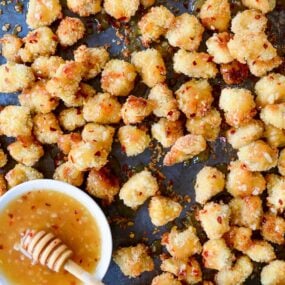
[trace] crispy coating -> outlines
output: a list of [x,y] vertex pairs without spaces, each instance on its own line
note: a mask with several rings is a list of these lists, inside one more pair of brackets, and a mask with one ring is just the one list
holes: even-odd
[[169,121],[165,118],[161,118],[158,122],[153,124],[151,128],[152,137],[154,138],[165,148],[171,147],[179,138],[183,136],[183,125],[182,121]]
[[243,64],[239,62],[236,60],[235,60],[230,63],[226,64],[221,64],[220,69],[221,74],[226,84],[231,85],[235,84],[239,84],[243,83],[246,78],[247,80],[247,78],[249,74],[249,69],[247,65],[248,64]]
[[43,174],[31,167],[26,166],[21,164],[16,164],[16,166],[12,169],[5,175],[5,179],[7,180],[8,187],[9,189],[24,182],[37,179],[41,179],[43,178]]
[[[83,107],[83,113],[84,119],[88,122],[92,122],[102,124],[109,124],[118,123],[121,119],[121,105],[118,101],[116,97],[111,95],[108,93],[100,93],[95,96],[88,98],[86,102]],[[93,111],[96,110],[96,112]]]
[[206,41],[207,51],[213,58],[213,61],[218,64],[224,64],[232,62],[234,60],[229,51],[227,44],[232,36],[229,33],[225,32],[217,34],[218,33],[216,33]]
[[58,98],[54,97],[52,97],[50,93],[47,91],[46,86],[46,81],[42,80],[43,81],[38,81],[29,88],[24,89],[18,98],[21,105],[26,107],[29,108],[31,113],[45,113],[43,114],[49,113],[56,109],[59,103],[59,102]]
[[199,172],[196,177],[196,182],[194,187],[195,189],[195,195],[196,195],[195,199],[198,203],[203,204],[204,204],[208,201],[213,197],[224,190],[225,182],[225,175],[220,171],[217,168],[208,166],[204,166]]
[[262,194],[266,187],[266,182],[264,178],[261,173],[257,172],[253,172],[248,169],[244,164],[237,160],[230,163],[229,170],[230,170],[227,177],[226,186],[227,191],[234,197],[245,197],[250,195],[254,195],[254,196]]
[[141,129],[135,126],[131,126],[127,125],[129,126],[124,126],[119,128],[118,133],[119,142],[120,142],[123,152],[125,152],[128,157],[138,155],[144,152],[147,147],[148,147],[151,140],[149,135],[148,135],[146,130]]
[[67,161],[56,168],[53,177],[53,179],[62,181],[78,187],[81,186],[84,180],[84,176],[83,172],[79,171],[71,162]]
[[152,281],[151,285],[182,285],[182,283],[171,274],[169,273],[163,273],[155,277]]
[[241,162],[245,164],[247,168],[251,171],[266,171],[276,166],[277,166],[278,156],[278,150],[274,148],[271,148],[268,144],[261,140],[260,140],[253,142],[239,149],[238,153],[238,157]]
[[[184,281],[188,284],[194,284],[198,283],[202,281],[202,272],[199,264],[197,260],[193,257],[192,257],[187,261],[177,259],[172,257],[173,258],[169,258],[162,261],[161,268],[164,272],[165,271],[169,272],[177,276],[178,280]],[[169,284],[167,283],[167,285],[171,285]]]
[[107,156],[108,158],[109,150],[106,149],[104,144],[97,142],[85,142],[83,141],[73,146],[70,152],[69,151],[68,160],[80,171],[88,171],[88,170],[93,168],[97,170],[99,170],[104,166],[105,166],[108,161]]
[[281,260],[274,260],[276,261],[271,261],[268,265],[264,266],[261,272],[261,284],[264,285],[271,285],[284,284],[285,282],[285,261]]
[[283,176],[285,176],[285,149],[282,149],[282,150],[279,155],[278,164],[278,169],[279,173]]
[[255,230],[260,229],[262,218],[263,213],[262,202],[261,198],[258,196],[247,196],[242,198],[238,197],[234,198],[230,201],[229,205],[231,212],[231,223],[235,225],[247,227],[253,230]]
[[59,43],[63,46],[72,46],[84,36],[86,30],[84,24],[79,18],[65,17],[60,23],[57,29],[56,33],[58,37]]
[[155,195],[159,189],[157,181],[148,170],[144,170],[132,176],[122,187],[119,194],[120,199],[123,200],[124,204],[131,208],[136,209],[146,201],[150,197]]
[[215,141],[217,138],[220,132],[220,126],[222,121],[220,113],[217,109],[213,108],[210,108],[212,109],[205,114],[206,115],[201,116],[197,116],[187,119],[186,126],[187,130],[192,134],[197,135],[201,135],[208,141]]
[[4,167],[7,163],[8,161],[8,160],[7,156],[2,148],[0,148],[0,168]]
[[153,41],[158,41],[161,36],[165,35],[168,29],[172,26],[175,21],[175,17],[170,10],[163,6],[155,6],[157,7],[152,7],[141,19],[138,24],[138,26],[142,35],[142,42],[147,45],[148,44]]
[[29,32],[25,38],[23,39],[24,45],[24,47],[19,50],[19,54],[23,62],[33,62],[37,57],[42,56],[49,56],[54,54],[55,53],[58,42],[58,41],[57,37],[49,27],[41,27],[37,29]]
[[30,136],[32,131],[33,122],[30,113],[29,109],[27,107],[19,106],[15,106],[9,105],[11,106],[6,106],[0,113],[0,133],[5,135],[9,137],[26,136]]
[[174,257],[178,259],[185,260],[186,260],[191,256],[196,254],[200,254],[202,250],[202,247],[196,233],[196,229],[194,227],[190,226],[186,229],[182,231],[178,231],[176,226],[172,227],[171,231],[164,234],[163,233],[161,244],[165,246],[166,246],[167,251]]
[[119,266],[124,275],[130,277],[134,278],[139,276],[144,272],[148,271],[152,271],[154,268],[154,263],[152,259],[148,253],[148,247],[143,244],[137,244],[136,246],[130,247],[121,248],[116,251],[113,256],[113,259],[118,266]]
[[136,97],[132,95],[128,97],[126,101],[123,105],[121,111],[121,115],[123,120],[126,125],[130,124],[134,124],[142,122],[145,118],[151,114],[153,110],[153,105],[151,100],[148,100],[140,97]]
[[46,1],[38,0],[30,0],[29,2],[27,14],[26,21],[28,25],[31,29],[35,29],[44,26],[48,26],[52,23],[57,19],[62,17],[61,9],[62,9],[61,5],[59,0],[44,0]]
[[230,125],[234,127],[238,127],[248,122],[255,116],[256,112],[254,98],[250,90],[242,88],[226,88],[222,90],[221,95],[219,101],[219,107],[225,112],[225,116],[226,122]]
[[112,59],[106,64],[102,73],[101,82],[101,86],[104,91],[109,93],[115,96],[126,96],[130,94],[134,87],[136,76],[137,76],[135,66],[123,60],[116,59]]
[[166,33],[166,37],[171,46],[178,47],[190,51],[194,51],[198,49],[202,40],[204,29],[199,20],[193,15],[187,14],[189,13],[185,13],[175,18],[175,20],[170,27]]
[[275,8],[276,4],[276,0],[258,0],[260,1],[252,0],[243,0],[241,1],[243,5],[249,8],[259,10],[263,13],[265,14],[271,11]]
[[250,258],[252,260],[256,262],[267,263],[268,263],[276,258],[276,256],[274,250],[274,249],[271,244],[266,241],[262,240],[254,240],[251,245],[245,252]]
[[206,141],[203,136],[199,135],[192,135],[190,134],[179,138],[175,143],[170,150],[166,155],[163,162],[165,166],[171,166],[177,163],[179,163],[192,158],[196,155],[197,155],[206,149],[207,145],[206,146]]
[[280,147],[284,147],[285,145],[285,130],[277,128],[271,125],[265,125],[264,137],[265,137],[269,145],[274,148]]
[[77,91],[74,96],[68,98],[68,100],[65,100],[65,105],[68,107],[83,107],[83,106],[90,98],[95,96],[96,92],[96,91],[91,85],[84,83],[81,82]]
[[73,131],[76,129],[84,126],[86,122],[85,121],[83,115],[82,110],[78,108],[69,108],[63,110],[59,113],[59,117],[58,117],[60,125],[66,130],[69,131]]
[[172,90],[170,90],[166,84],[160,83],[162,84],[158,84],[151,89],[149,95],[148,94],[148,99],[152,101],[154,106],[153,113],[158,117],[162,117],[166,118],[171,121],[176,121],[179,119],[180,113],[178,109],[178,104],[175,98],[174,98]]
[[265,124],[269,124],[272,125],[277,128],[284,129],[285,129],[285,103],[281,103],[279,104],[273,104],[267,105],[261,110],[260,117],[264,122]]
[[18,137],[16,141],[10,144],[7,148],[11,157],[19,163],[20,163],[27,166],[32,166],[39,161],[39,160],[44,154],[44,150],[41,144],[32,137]]
[[138,9],[139,8],[140,0],[104,0],[104,8],[107,14],[113,17],[118,20],[125,21],[123,22],[128,22],[132,16],[134,16]]
[[176,202],[169,198],[161,196],[153,196],[149,204],[149,213],[152,224],[158,227],[161,226],[165,225],[179,217],[183,208],[178,202]]
[[225,240],[223,239],[212,239],[203,244],[203,251],[202,253],[204,266],[207,268],[212,269],[218,270],[227,269],[231,268],[233,260],[234,260],[234,256],[233,254],[226,244]]
[[153,5],[153,3],[154,5],[156,0],[140,0],[141,6],[142,4],[144,8],[147,8]]
[[147,86],[151,88],[160,83],[164,82],[166,78],[166,69],[164,61],[159,51],[155,49],[149,49],[142,51],[138,52],[134,52],[132,55],[132,63],[136,68],[137,72],[139,73],[142,78],[142,80]]
[[86,45],[80,45],[74,52],[74,57],[75,61],[82,64],[85,68],[83,78],[87,80],[96,77],[102,70],[105,66],[109,59],[109,54],[107,50],[103,47],[88,48]]
[[192,79],[182,85],[176,92],[176,96],[179,108],[186,116],[189,119],[195,116],[203,116],[211,109],[211,105],[214,99],[212,95],[212,88],[208,81],[203,79],[198,80]]
[[2,56],[8,61],[16,62],[20,62],[19,51],[23,44],[23,43],[22,39],[12,34],[6,34],[0,39],[0,43],[2,47]]
[[227,139],[234,149],[238,149],[251,143],[259,139],[263,136],[264,128],[262,121],[256,120],[251,120],[251,121],[237,128],[232,128],[227,131],[226,134]]
[[12,63],[14,62],[8,62],[8,63],[1,65],[0,66],[0,92],[3,93],[10,93],[20,91],[32,85],[32,84],[35,80],[35,77],[31,68],[22,64]]
[[202,52],[188,52],[182,49],[181,49],[177,52],[176,52],[173,58],[174,64],[174,71],[177,73],[181,73],[189,77],[200,78],[213,78],[217,76],[218,70],[215,63],[212,62],[212,58],[209,54]]
[[87,192],[93,196],[100,199],[104,200],[107,204],[111,204],[113,202],[114,198],[118,193],[120,189],[120,187],[119,178],[113,174],[113,173],[108,167],[104,167],[99,170],[100,171],[93,169],[91,170],[88,175],[86,187]]
[[[4,174],[0,174],[0,197],[6,193],[7,189],[7,184]],[[182,284],[177,284],[180,285]]]
[[225,31],[228,29],[231,17],[230,4],[228,0],[206,0],[203,4],[201,8],[199,16],[201,20],[203,25],[208,29],[212,30]]
[[101,4],[102,0],[67,0],[67,6],[73,13],[77,14],[82,17],[87,17],[91,15],[94,15],[101,11]]
[[60,128],[58,120],[54,114],[53,113],[41,114],[39,113],[34,116],[33,121],[34,126],[33,128],[33,132],[37,139],[37,140],[43,144],[53,144],[57,143],[59,137],[62,133],[61,129]]
[[57,144],[58,147],[63,154],[68,155],[71,149],[76,145],[81,142],[82,139],[80,134],[78,133],[68,133],[70,134],[65,134],[59,135],[58,139]]

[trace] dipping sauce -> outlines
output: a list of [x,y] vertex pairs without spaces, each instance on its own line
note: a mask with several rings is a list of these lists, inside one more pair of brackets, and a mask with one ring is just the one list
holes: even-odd
[[64,194],[54,191],[42,191],[33,191],[12,201],[0,214],[0,274],[9,280],[10,284],[17,285],[41,285],[45,284],[52,285],[76,285],[82,283],[65,271],[58,273],[53,272],[46,268],[40,265],[31,265],[31,261],[18,252],[13,249],[14,245],[20,241],[20,234],[27,229],[43,230],[53,233],[65,243],[74,253],[72,259],[90,273],[94,270],[100,258],[100,251],[101,239],[99,230],[95,220],[87,209],[76,200]]

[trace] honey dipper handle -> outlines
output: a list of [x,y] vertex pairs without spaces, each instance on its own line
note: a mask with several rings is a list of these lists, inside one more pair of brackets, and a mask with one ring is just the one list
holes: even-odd
[[87,272],[81,267],[71,260],[69,259],[64,266],[64,269],[76,277],[80,280],[85,284],[92,285],[104,285],[102,282],[98,280],[93,276]]

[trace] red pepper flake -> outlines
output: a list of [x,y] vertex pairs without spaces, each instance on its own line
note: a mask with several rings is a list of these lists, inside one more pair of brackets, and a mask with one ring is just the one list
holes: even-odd
[[50,207],[51,205],[52,204],[46,203],[45,202],[45,206]]
[[199,270],[197,269],[193,269],[192,273],[193,273],[194,276],[199,276],[200,274]]
[[278,201],[280,205],[283,205],[283,202],[280,198]]
[[79,212],[78,210],[74,210],[74,214],[76,215],[80,213]]
[[59,226],[57,225],[53,225],[51,226],[54,230],[58,230],[59,228]]
[[196,66],[197,64],[197,62],[195,61],[193,61],[193,65]]
[[222,218],[223,217],[219,216],[217,218],[218,223],[222,224]]
[[98,150],[95,154],[95,156],[101,156],[101,152],[99,151]]
[[203,255],[206,259],[209,255],[208,251],[204,251],[202,255]]
[[265,43],[263,46],[266,50],[268,48],[268,44]]
[[10,213],[8,214],[9,218],[13,219],[14,215]]
[[56,128],[50,127],[51,132],[52,131],[56,131]]
[[37,206],[33,205],[31,206],[31,210],[34,210],[36,207]]
[[0,250],[3,250],[4,248],[4,246],[2,245],[0,245]]

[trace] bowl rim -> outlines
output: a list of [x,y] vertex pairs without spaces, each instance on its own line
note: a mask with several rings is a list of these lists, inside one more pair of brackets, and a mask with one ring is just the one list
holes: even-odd
[[[0,213],[12,201],[28,192],[40,190],[47,191],[54,191],[62,193],[67,195],[75,199],[84,206],[86,207],[97,223],[98,228],[101,236],[101,252],[100,259],[96,267],[94,272],[92,273],[97,279],[102,280],[106,273],[109,267],[111,261],[113,245],[112,240],[112,236],[110,226],[105,215],[102,210],[99,206],[89,195],[79,188],[67,183],[60,181],[49,179],[38,179],[25,182],[14,187],[7,191],[4,195],[0,197]],[[2,282],[6,285],[10,284],[8,283],[5,284],[5,280],[2,275],[0,279],[0,285],[4,284]]]

